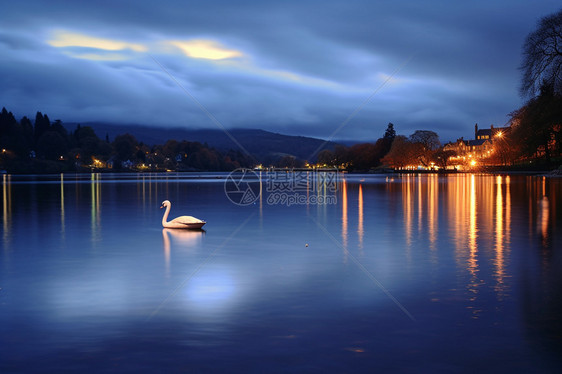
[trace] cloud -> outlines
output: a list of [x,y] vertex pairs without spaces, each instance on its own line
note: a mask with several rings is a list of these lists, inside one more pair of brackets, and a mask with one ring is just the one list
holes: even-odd
[[83,34],[64,31],[54,31],[54,37],[46,42],[50,45],[58,48],[71,47],[77,47],[92,48],[110,51],[117,51],[126,49],[130,49],[137,52],[143,52],[147,51],[147,47],[141,44],[127,42],[119,40],[115,40],[99,38]]
[[558,10],[559,4],[546,0],[531,3],[475,1],[461,4],[430,0],[393,2],[363,1],[344,3],[327,0],[320,5],[315,1],[283,2],[253,1],[209,1],[186,5],[183,1],[164,1],[157,6],[146,0],[115,2],[45,2],[31,0],[24,5],[19,2],[5,3],[1,14],[0,57],[0,104],[20,115],[30,115],[39,110],[66,121],[98,121],[200,127],[214,126],[197,106],[150,56],[154,58],[225,126],[254,127],[281,132],[326,137],[353,113],[372,93],[377,92],[335,137],[341,139],[372,139],[382,136],[388,122],[393,122],[398,132],[407,135],[420,128],[439,130],[442,139],[471,135],[474,124],[504,124],[507,114],[522,104],[518,94],[520,48],[526,34],[534,28],[537,18]]
[[178,48],[187,56],[191,58],[197,58],[215,60],[220,60],[236,58],[245,55],[240,51],[226,48],[216,41],[209,40],[193,39],[195,40],[179,41],[169,41],[168,43]]

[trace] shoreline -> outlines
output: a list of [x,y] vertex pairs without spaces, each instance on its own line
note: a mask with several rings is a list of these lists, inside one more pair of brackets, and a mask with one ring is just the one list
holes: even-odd
[[[461,174],[479,174],[502,175],[521,175],[534,176],[557,177],[562,177],[562,167],[557,169],[549,170],[481,170],[467,171],[447,170],[443,171],[435,170],[397,170],[375,171],[338,171],[341,173],[352,175],[372,175],[374,176],[416,174],[436,174],[440,175]],[[84,175],[96,173],[105,174],[160,174],[175,173],[190,174],[213,173],[222,173],[227,174],[234,171],[214,170],[126,170],[94,169],[89,170],[83,170],[52,172],[9,172],[5,170],[0,170],[0,175],[54,175],[67,174],[71,175],[78,174],[84,174]],[[314,169],[295,169],[286,169],[287,172],[310,171],[319,171]]]

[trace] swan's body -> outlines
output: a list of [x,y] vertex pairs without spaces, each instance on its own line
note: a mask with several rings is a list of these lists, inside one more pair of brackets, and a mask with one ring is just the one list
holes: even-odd
[[162,204],[161,208],[166,208],[164,215],[162,219],[162,223],[163,227],[167,228],[182,229],[201,229],[206,222],[191,216],[181,216],[174,219],[170,221],[167,221],[168,216],[171,209],[171,201],[165,200]]

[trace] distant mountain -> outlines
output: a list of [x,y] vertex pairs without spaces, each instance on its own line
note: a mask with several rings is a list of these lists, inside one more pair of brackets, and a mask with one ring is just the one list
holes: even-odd
[[[128,133],[134,136],[137,140],[149,145],[162,144],[171,139],[179,141],[184,140],[205,143],[214,148],[221,151],[234,150],[242,150],[225,132],[219,129],[192,129],[152,127],[136,125],[118,125],[103,123],[84,123],[80,125],[92,127],[100,139],[108,136],[111,141],[116,135]],[[229,134],[245,149],[251,154],[261,159],[268,157],[274,157],[289,155],[305,160],[310,159],[312,154],[319,149],[334,149],[337,143],[310,137],[284,135],[263,130],[249,129],[228,129]],[[70,130],[76,129],[76,123],[64,125]]]

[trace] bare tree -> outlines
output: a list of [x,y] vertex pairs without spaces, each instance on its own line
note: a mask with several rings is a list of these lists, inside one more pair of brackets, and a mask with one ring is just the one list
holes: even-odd
[[542,85],[547,84],[553,87],[555,92],[559,94],[562,93],[562,9],[559,12],[542,18],[539,22],[536,30],[527,36],[523,49],[523,60],[520,68],[523,72],[520,92],[522,96],[527,96],[534,97],[539,92]]
[[417,143],[421,143],[425,149],[433,151],[440,147],[440,143],[438,134],[432,131],[426,130],[416,130],[410,137],[410,141]]

